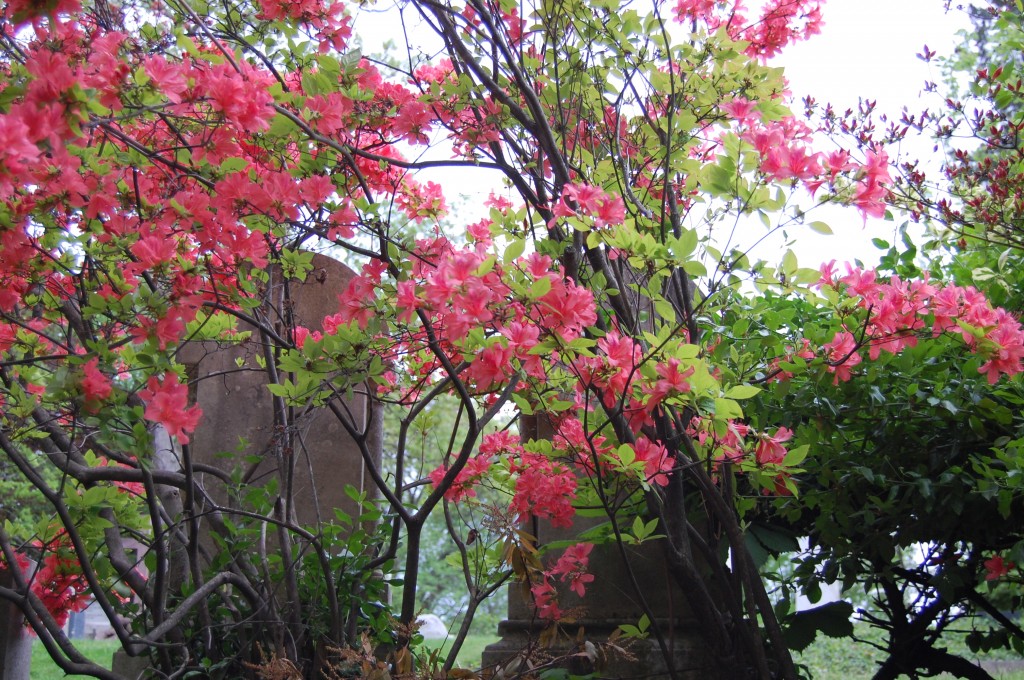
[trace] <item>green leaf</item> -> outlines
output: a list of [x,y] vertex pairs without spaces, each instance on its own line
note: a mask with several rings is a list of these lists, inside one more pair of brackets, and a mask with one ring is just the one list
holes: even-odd
[[196,46],[193,40],[186,35],[183,31],[179,30],[175,32],[176,43],[178,47],[182,49],[193,58],[201,58],[201,53]]
[[511,396],[512,401],[516,404],[517,409],[524,415],[533,415],[534,411],[528,400],[524,397],[517,393],[513,393]]
[[783,462],[784,466],[792,467],[800,464],[806,457],[810,449],[810,445],[803,445],[790,450],[787,454]]
[[735,419],[744,417],[742,409],[737,402],[729,398],[716,398],[714,401],[714,408],[715,418],[719,420]]
[[682,267],[685,272],[691,276],[696,277],[702,277],[707,275],[707,269],[701,262],[694,260],[690,260],[682,264]]
[[700,354],[700,346],[690,343],[685,343],[678,346],[673,353],[673,357],[680,359],[695,359]]
[[813,641],[819,631],[830,637],[837,638],[852,636],[854,631],[852,620],[853,608],[852,603],[840,601],[827,604],[794,614],[787,620],[788,624],[784,632],[784,636],[789,647],[797,652],[807,648]]
[[792,274],[791,279],[791,283],[797,285],[806,285],[816,283],[820,280],[821,274],[819,270],[811,268],[798,268]]
[[719,165],[712,165],[708,170],[708,180],[706,184],[707,190],[712,194],[718,196],[732,195],[735,191],[736,173]]
[[676,321],[676,315],[674,307],[670,303],[663,299],[657,299],[654,303],[655,309],[659,317],[669,324],[674,325]]
[[228,174],[240,171],[246,169],[249,164],[246,159],[237,157],[231,157],[223,160],[220,164],[221,171]]
[[338,89],[337,84],[331,81],[331,79],[321,72],[315,71],[306,71],[302,77],[302,82],[303,90],[306,94],[313,95],[326,94]]
[[293,278],[303,281],[308,273],[312,268],[313,253],[310,251],[302,250],[284,249],[281,253],[281,264],[284,275],[289,278]]
[[646,536],[645,527],[645,523],[641,517],[638,516],[634,518],[632,526],[632,535],[640,541]]
[[756,538],[758,543],[774,555],[798,552],[800,547],[797,537],[790,530],[756,522],[750,525],[748,532]]
[[297,125],[289,117],[282,114],[278,114],[273,117],[269,128],[264,134],[270,137],[284,137],[288,136],[298,129]]
[[637,544],[654,537],[654,533],[657,529],[658,521],[657,517],[645,523],[640,516],[634,518],[631,531],[636,540]]
[[479,277],[485,276],[493,270],[496,263],[496,256],[489,256],[477,269],[474,273],[474,276]]
[[267,389],[274,395],[280,397],[288,397],[292,392],[291,385],[272,383],[267,384]]
[[782,268],[785,273],[789,275],[796,271],[798,267],[797,258],[794,252],[789,248],[784,255],[782,261]]
[[833,231],[830,226],[826,223],[821,221],[814,221],[808,224],[808,225],[811,230],[817,233],[825,235],[832,235]]
[[551,280],[546,276],[537,279],[532,285],[530,291],[530,297],[536,299],[540,298],[547,294],[551,289]]
[[521,256],[525,250],[525,240],[516,238],[511,241],[506,248],[503,257],[503,262],[506,264],[513,262]]
[[761,388],[750,385],[737,385],[732,387],[726,392],[725,396],[730,399],[740,400],[752,398],[761,392]]
[[688,229],[683,231],[679,238],[670,237],[666,243],[673,258],[678,262],[682,262],[688,259],[690,255],[694,252],[698,243],[698,236],[695,229]]

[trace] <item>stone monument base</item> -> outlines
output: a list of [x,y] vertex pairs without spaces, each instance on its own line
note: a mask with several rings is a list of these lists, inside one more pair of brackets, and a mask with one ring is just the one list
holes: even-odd
[[124,650],[121,649],[114,651],[112,663],[112,672],[132,680],[140,680],[144,678],[149,677],[149,673],[152,669],[148,656],[141,656],[135,657],[129,656]]
[[[621,625],[636,625],[637,620],[582,620],[574,624],[561,626],[556,640],[549,647],[541,647],[540,642],[544,630],[540,622],[506,620],[499,625],[498,632],[502,639],[484,648],[482,660],[483,668],[493,668],[497,672],[504,667],[519,674],[528,669],[520,659],[527,656],[535,664],[558,658],[554,666],[565,669],[574,675],[594,674],[598,678],[613,680],[637,679],[666,680],[672,676],[658,641],[652,637],[636,640],[619,639],[608,645],[609,636]],[[669,620],[658,621],[665,635],[676,676],[680,680],[705,680],[716,675],[709,672],[709,663],[698,631],[688,625],[671,627]]]

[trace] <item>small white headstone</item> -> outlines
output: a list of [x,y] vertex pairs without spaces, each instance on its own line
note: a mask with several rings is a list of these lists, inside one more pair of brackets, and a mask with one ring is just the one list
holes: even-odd
[[448,629],[438,616],[431,614],[425,614],[418,617],[417,621],[420,625],[418,632],[426,639],[440,639],[448,636]]

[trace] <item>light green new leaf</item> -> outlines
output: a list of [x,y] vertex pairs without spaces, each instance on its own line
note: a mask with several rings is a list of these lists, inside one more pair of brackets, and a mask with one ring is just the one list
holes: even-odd
[[727,391],[725,396],[730,399],[741,400],[751,398],[762,391],[760,388],[750,385],[737,385],[732,387]]

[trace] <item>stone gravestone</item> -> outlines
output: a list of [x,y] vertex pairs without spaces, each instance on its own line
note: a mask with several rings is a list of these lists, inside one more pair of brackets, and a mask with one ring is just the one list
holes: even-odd
[[[25,626],[22,613],[15,605],[5,600],[0,600],[0,678],[7,680],[29,680],[30,676],[31,650],[33,638]],[[0,587],[13,588],[13,575],[8,571],[0,569]]]
[[[373,482],[366,473],[359,448],[333,413],[326,408],[311,409],[297,417],[297,430],[291,433],[293,445],[282,455],[286,468],[279,469],[279,458],[271,453],[277,439],[285,433],[275,431],[274,406],[265,371],[256,363],[263,350],[256,331],[241,345],[220,345],[210,342],[186,343],[178,357],[189,367],[196,402],[202,407],[205,416],[192,437],[191,449],[194,462],[213,466],[229,473],[238,465],[246,467],[246,483],[260,485],[276,479],[282,492],[288,484],[295,503],[291,518],[303,524],[334,520],[333,508],[339,508],[352,515],[356,510],[354,502],[343,492],[347,483],[372,494]],[[314,254],[313,269],[304,282],[293,280],[287,282],[290,301],[275,305],[280,313],[291,313],[296,324],[320,332],[323,318],[339,312],[339,297],[356,273],[331,257]],[[379,462],[383,432],[381,413],[370,412],[368,399],[357,391],[351,400],[337,400],[361,430],[371,416],[368,446]],[[272,270],[269,294],[272,300],[283,300],[284,283],[278,270]],[[198,476],[219,503],[225,499],[214,475]],[[259,456],[259,463],[245,463],[245,456]],[[239,331],[252,330],[239,323]]]
[[[603,642],[621,625],[636,625],[644,613],[634,594],[629,574],[616,545],[595,546],[590,556],[589,569],[596,579],[587,585],[586,594],[582,599],[564,587],[558,588],[558,603],[562,610],[576,610],[582,615],[574,624],[561,626],[565,636],[548,651],[552,657],[574,652],[577,633],[582,629],[584,638],[596,644]],[[635,547],[625,546],[630,568],[669,643],[675,670],[684,680],[703,680],[716,675],[708,672],[709,663],[699,631],[699,623],[688,608],[685,597],[669,573],[658,541],[651,541]],[[499,624],[498,632],[502,639],[484,649],[482,663],[484,668],[506,668],[526,648],[535,648],[545,624],[537,618],[529,590],[514,582],[508,589],[508,618]],[[576,675],[596,672],[599,678],[668,678],[669,672],[657,640],[652,636],[626,645],[632,658],[611,656],[593,663],[581,655],[571,660],[567,669]],[[535,521],[528,531],[536,536],[538,545],[572,539],[601,520],[578,519],[572,529],[553,528],[547,521]],[[523,439],[553,436],[550,428],[542,418],[532,416],[521,419]],[[547,555],[546,562],[552,564],[558,555]]]
[[[302,525],[335,521],[334,508],[339,508],[354,518],[358,516],[357,504],[344,492],[347,484],[375,497],[373,481],[367,473],[359,448],[329,408],[297,409],[296,430],[291,433],[292,446],[281,458],[271,452],[282,432],[275,429],[274,406],[266,372],[256,362],[263,350],[258,332],[240,322],[237,329],[254,331],[247,341],[237,344],[206,342],[184,343],[178,358],[188,369],[193,400],[203,408],[203,419],[191,438],[190,447],[193,463],[215,467],[229,474],[240,465],[245,471],[246,484],[253,486],[276,482],[282,491],[289,484],[294,504],[289,517]],[[321,331],[323,318],[339,312],[339,297],[356,273],[331,257],[314,254],[313,269],[305,281],[283,281],[279,269],[270,270],[269,294],[272,300],[284,300],[283,290],[287,284],[289,301],[277,305],[278,314],[291,313],[295,323],[314,331]],[[360,430],[368,430],[367,445],[375,462],[380,462],[383,434],[383,417],[366,396],[357,390],[350,399],[338,400],[341,410],[349,414]],[[147,661],[117,652],[113,670],[128,678],[146,677]],[[228,492],[215,474],[195,475],[216,503],[227,504]],[[157,436],[157,449],[169,453],[168,458],[174,463],[177,454]],[[278,532],[268,531],[271,542]],[[212,526],[203,526],[202,531],[212,531]],[[212,549],[213,541],[203,541]]]

